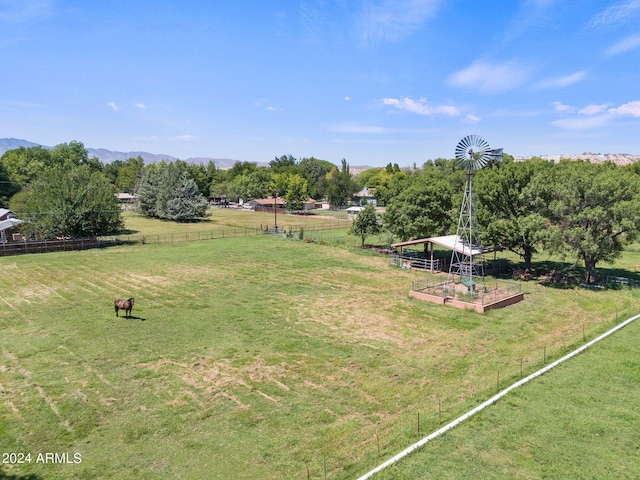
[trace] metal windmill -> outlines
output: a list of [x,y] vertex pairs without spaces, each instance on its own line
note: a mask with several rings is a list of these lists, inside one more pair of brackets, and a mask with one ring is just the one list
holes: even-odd
[[456,147],[455,152],[456,159],[467,171],[467,179],[461,207],[457,230],[456,242],[452,254],[448,278],[449,282],[455,282],[457,277],[459,282],[465,285],[469,292],[473,292],[476,282],[473,278],[480,279],[484,284],[484,267],[482,263],[474,263],[474,257],[480,254],[485,250],[481,247],[476,211],[476,204],[473,189],[473,177],[476,171],[484,167],[492,160],[500,160],[502,156],[502,149],[491,149],[488,143],[481,137],[477,135],[470,135],[463,138]]

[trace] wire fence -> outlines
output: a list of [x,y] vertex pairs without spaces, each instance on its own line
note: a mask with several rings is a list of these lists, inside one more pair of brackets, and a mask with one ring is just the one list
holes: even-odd
[[151,244],[194,241],[242,237],[271,233],[283,234],[287,236],[294,236],[302,232],[312,235],[317,234],[317,238],[324,236],[328,238],[340,237],[336,235],[326,235],[327,231],[343,229],[348,228],[352,222],[340,220],[307,225],[281,225],[276,229],[272,226],[262,225],[258,227],[232,226],[227,225],[207,230],[197,231],[188,231],[190,230],[153,234],[128,234],[82,238],[69,238],[37,241],[31,240],[24,240],[13,242],[0,243],[0,256],[82,250],[127,244]]
[[100,240],[96,237],[91,238],[61,239],[37,241],[23,241],[8,243],[2,243],[0,246],[0,256],[8,256],[26,254],[42,253],[66,251],[81,250],[94,248],[98,248],[102,246]]
[[[491,372],[475,378],[462,377],[450,380],[449,387],[452,383],[455,388],[448,388],[444,385],[441,392],[434,391],[424,395],[425,400],[423,404],[407,413],[402,414],[393,428],[376,429],[374,433],[362,438],[354,438],[353,442],[364,453],[358,463],[363,472],[377,467],[381,462],[426,436],[469,410],[470,406],[479,404],[489,399],[505,388],[521,380],[562,357],[620,324],[635,313],[628,307],[617,311],[610,317],[588,325],[584,323],[577,324],[573,330],[557,340],[553,344],[533,346],[525,355],[511,359]],[[305,471],[301,473],[300,478],[312,478],[323,479],[340,478],[344,476],[343,465],[344,459],[333,459],[325,455],[317,455],[309,464]]]
[[470,292],[467,286],[450,281],[434,283],[428,279],[412,281],[412,291],[415,291],[438,297],[450,297],[465,302],[483,305],[497,302],[499,300],[513,296],[522,292],[521,282],[508,281],[504,280],[496,279],[491,280],[481,285],[475,285],[473,291]]
[[203,231],[195,231],[173,232],[158,234],[125,235],[100,237],[101,242],[106,245],[115,244],[148,244],[163,243],[182,242],[242,237],[262,234],[263,232],[257,228],[226,226],[225,227]]

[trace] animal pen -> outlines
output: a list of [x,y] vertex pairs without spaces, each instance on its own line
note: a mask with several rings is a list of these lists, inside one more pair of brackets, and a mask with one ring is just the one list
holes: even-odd
[[488,309],[500,308],[517,303],[524,298],[520,282],[496,280],[477,287],[470,293],[466,285],[449,281],[434,283],[427,280],[412,281],[411,296],[417,299],[443,305],[449,305],[457,308],[473,310],[479,313],[485,313]]
[[[516,282],[496,279],[488,281],[483,278],[481,284],[475,284],[471,290],[465,282],[456,282],[450,278],[439,282],[431,280],[413,280],[410,295],[418,299],[438,304],[473,310],[483,313],[492,308],[500,308],[523,300],[523,294],[520,282]],[[471,250],[465,246],[457,235],[448,235],[395,243],[390,245],[398,251],[390,256],[390,264],[400,267],[424,270],[434,273],[446,272],[447,268],[441,251],[435,251],[435,247],[449,251],[464,250],[470,252],[474,263],[482,264],[483,271],[489,271],[499,265],[495,250],[475,248]],[[487,262],[483,257],[489,253],[493,253],[493,262]],[[407,247],[414,247],[424,245],[423,252],[407,249]]]

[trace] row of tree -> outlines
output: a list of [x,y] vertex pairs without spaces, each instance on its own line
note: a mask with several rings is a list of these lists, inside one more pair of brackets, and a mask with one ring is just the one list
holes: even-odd
[[114,184],[105,167],[97,158],[90,158],[82,143],[72,142],[58,145],[50,150],[41,147],[21,148],[5,152],[0,159],[0,183],[3,187],[0,193],[3,204],[8,201],[10,209],[25,221],[22,231],[26,236],[46,239],[60,237],[81,237],[119,233],[124,226],[121,209],[116,197]]
[[[22,218],[28,220],[23,233],[42,238],[70,236],[106,235],[116,233],[123,223],[114,194],[118,192],[137,193],[141,212],[148,216],[179,221],[191,221],[203,218],[206,214],[206,199],[212,197],[223,198],[227,201],[248,200],[267,197],[275,194],[283,198],[289,210],[300,210],[310,197],[326,199],[338,208],[348,205],[356,188],[346,160],[342,160],[340,168],[330,162],[313,158],[296,159],[290,155],[278,156],[263,168],[252,162],[238,162],[229,170],[221,170],[211,161],[206,164],[190,164],[180,160],[146,165],[140,157],[104,164],[97,158],[90,158],[82,143],[75,141],[48,149],[42,147],[20,148],[8,151],[0,157],[0,205],[7,205]],[[64,192],[55,190],[61,188],[64,182]]]
[[635,240],[640,232],[640,178],[638,166],[619,167],[611,163],[595,164],[584,162],[564,161],[554,164],[538,159],[525,162],[509,162],[477,174],[477,192],[481,207],[479,220],[486,226],[485,240],[509,249],[522,257],[526,268],[531,268],[532,256],[542,248],[549,252],[572,257],[583,262],[586,270],[586,280],[589,284],[596,280],[596,265],[601,262],[610,263],[620,257],[624,245]]
[[[28,221],[26,233],[44,238],[113,234],[123,228],[122,214],[114,194],[118,191],[138,192],[140,209],[145,215],[179,221],[197,220],[207,214],[205,197],[225,197],[229,200],[263,198],[278,193],[291,209],[298,209],[310,197],[327,200],[336,207],[348,206],[355,191],[364,187],[375,189],[378,203],[386,207],[383,224],[399,241],[454,233],[467,174],[455,160],[441,159],[426,162],[422,168],[400,169],[397,164],[366,170],[353,179],[344,158],[339,166],[312,157],[298,160],[290,155],[276,157],[265,168],[250,162],[238,162],[228,170],[218,169],[214,163],[194,164],[178,161],[145,165],[140,157],[105,165],[96,158],[90,158],[81,142],[72,142],[47,149],[36,147],[11,150],[0,157],[0,201]],[[575,257],[585,263],[588,281],[595,281],[595,267],[600,262],[610,262],[619,257],[624,244],[634,240],[640,232],[640,164],[622,167],[611,164],[563,161],[556,164],[535,158],[525,162],[516,162],[507,154],[504,159],[477,172],[475,176],[475,191],[479,207],[478,215],[484,244],[501,246],[521,256],[527,269],[531,268],[533,255],[542,250]],[[364,238],[379,226],[370,207],[354,226],[354,233]]]
[[[564,160],[556,164],[537,158],[522,162],[515,162],[506,154],[504,160],[476,172],[474,185],[483,244],[502,247],[521,256],[527,270],[532,269],[532,257],[542,249],[583,262],[586,270],[586,282],[596,281],[596,265],[601,262],[611,262],[620,257],[624,245],[635,240],[640,232],[640,165],[620,167],[611,163],[597,164]],[[438,160],[424,164],[424,168],[410,172],[392,172],[388,168],[368,171],[368,186],[380,188],[382,200],[388,203],[382,224],[398,239],[407,240],[454,233],[467,173],[453,160]],[[352,231],[364,237],[378,229],[369,210]]]

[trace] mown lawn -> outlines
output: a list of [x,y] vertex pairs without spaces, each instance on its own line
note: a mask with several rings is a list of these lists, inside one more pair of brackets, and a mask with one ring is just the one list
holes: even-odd
[[[544,361],[558,356],[571,346],[608,328],[615,320],[638,310],[639,296],[635,289],[598,291],[547,287],[532,281],[525,285],[526,301],[507,309],[493,311],[484,316],[416,301],[407,295],[412,279],[422,278],[424,273],[389,267],[386,258],[361,249],[338,248],[274,236],[261,235],[217,240],[114,247],[108,249],[0,258],[0,285],[4,305],[0,321],[0,443],[3,451],[32,453],[55,452],[80,453],[80,464],[44,464],[0,465],[0,475],[30,475],[34,478],[248,478],[308,478],[326,478],[343,479],[355,477],[418,439],[416,418],[420,414],[423,433],[493,394],[500,383],[518,377],[521,363],[526,374]],[[115,318],[113,298],[134,296],[136,301],[132,318]]]

